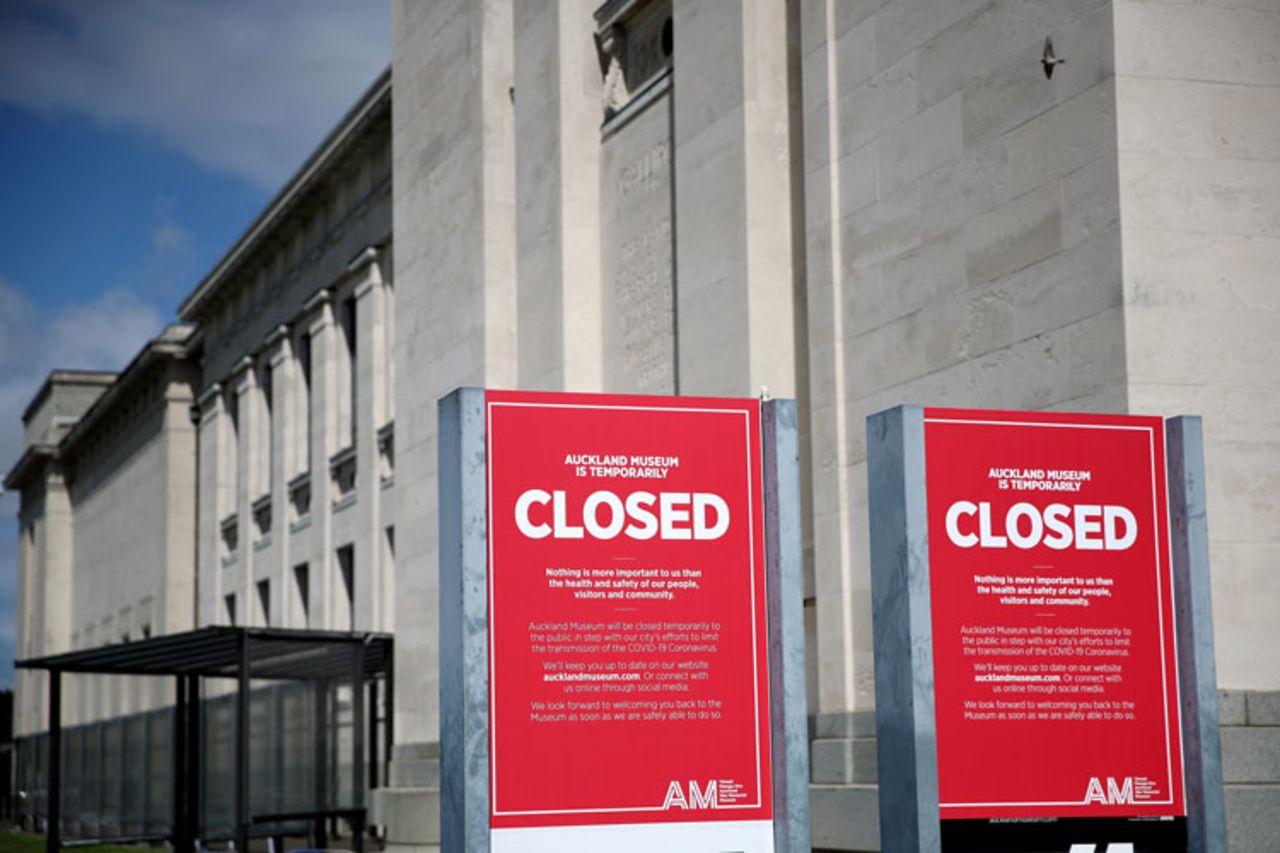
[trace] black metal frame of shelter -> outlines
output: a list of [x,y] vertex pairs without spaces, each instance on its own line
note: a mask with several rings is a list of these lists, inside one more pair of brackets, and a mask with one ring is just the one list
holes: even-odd
[[[327,846],[325,821],[338,816],[350,822],[355,853],[362,853],[366,811],[362,791],[378,787],[376,711],[378,676],[383,676],[385,707],[394,708],[393,640],[390,634],[215,626],[148,639],[20,661],[15,667],[49,672],[48,717],[47,852],[57,853],[61,842],[61,674],[70,673],[160,676],[175,676],[172,847],[180,853],[195,850],[200,814],[200,678],[217,678],[237,680],[234,774],[234,838],[237,851],[247,851],[252,825],[293,821],[312,821],[318,848]],[[351,808],[314,810],[281,814],[251,814],[249,800],[249,689],[251,680],[313,681],[321,691],[344,681],[352,686],[352,768],[354,800]],[[316,749],[320,767],[325,757],[325,702],[317,702]],[[388,713],[384,727],[383,759],[389,758],[393,742],[392,715]],[[323,804],[323,774],[317,772],[317,806]],[[368,714],[364,688],[368,684]]]

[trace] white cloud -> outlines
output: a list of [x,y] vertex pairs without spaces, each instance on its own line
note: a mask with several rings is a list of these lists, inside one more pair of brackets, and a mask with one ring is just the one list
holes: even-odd
[[166,141],[207,167],[241,176],[267,191],[277,189],[390,60],[390,4],[373,0],[198,0],[176,3],[165,0],[51,0],[28,2],[0,5],[0,101],[43,112],[85,114],[107,125],[135,127]]
[[[8,522],[0,522],[0,688],[12,687],[13,678],[12,662],[16,638],[15,629],[15,620],[17,581],[16,559],[18,546],[16,532],[16,525]],[[7,500],[0,497],[0,507],[8,514]]]
[[173,197],[165,195],[156,198],[153,204],[153,214],[155,223],[150,235],[151,249],[156,256],[166,257],[190,258],[191,253],[191,235],[180,223],[176,216],[176,202]]
[[[52,368],[121,370],[162,327],[164,314],[126,290],[109,290],[93,303],[66,305],[52,312],[39,309],[16,288],[0,277],[0,475],[8,471],[23,452],[22,414]],[[14,638],[14,599],[17,589],[16,566],[16,517],[19,496],[6,492],[0,494],[0,687],[12,678],[4,655],[11,655]]]
[[[66,305],[53,312],[41,311],[19,291],[0,278],[0,470],[7,471],[22,452],[22,413],[52,368],[120,370],[134,357],[143,344],[161,330],[165,316],[154,306],[141,301],[129,291],[110,290],[92,303]],[[11,518],[10,505],[0,505],[0,512]]]

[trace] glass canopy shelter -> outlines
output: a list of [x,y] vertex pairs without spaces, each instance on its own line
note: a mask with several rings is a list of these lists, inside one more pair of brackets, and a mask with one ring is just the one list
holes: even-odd
[[[327,847],[326,822],[338,817],[350,824],[355,851],[362,853],[366,811],[363,792],[378,786],[379,746],[382,767],[390,756],[393,739],[392,714],[386,714],[381,739],[377,737],[378,686],[382,684],[384,708],[394,708],[393,640],[390,634],[212,626],[201,629],[21,661],[15,667],[48,672],[48,722],[45,797],[47,851],[56,853],[62,841],[64,751],[62,717],[63,675],[68,673],[173,677],[175,688],[171,739],[172,819],[166,837],[176,851],[194,851],[202,832],[202,802],[207,812],[217,793],[202,789],[202,762],[208,758],[202,733],[202,679],[234,680],[234,689],[219,693],[231,715],[231,776],[228,838],[238,851],[247,851],[250,837],[275,834],[273,827],[307,825],[315,847]],[[305,710],[306,720],[284,719],[278,729],[311,732],[314,767],[307,777],[311,791],[289,791],[287,810],[273,810],[249,793],[258,776],[250,750],[254,736],[251,710],[255,683],[309,685],[314,695],[305,705],[279,706]],[[345,803],[336,801],[327,769],[337,747],[334,696],[344,687],[350,706],[350,781]]]

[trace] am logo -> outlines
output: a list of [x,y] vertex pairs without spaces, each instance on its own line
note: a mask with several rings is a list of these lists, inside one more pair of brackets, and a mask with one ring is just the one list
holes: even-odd
[[686,789],[679,780],[672,780],[669,785],[662,809],[667,810],[674,808],[689,810],[718,809],[718,786],[716,780],[709,780],[700,785],[696,780],[689,780]]
[[1092,777],[1089,782],[1084,802],[1086,805],[1095,803],[1107,805],[1131,805],[1135,803],[1134,790],[1134,781],[1132,777],[1125,777],[1118,781],[1113,777],[1107,777],[1104,790],[1103,781],[1098,777]]

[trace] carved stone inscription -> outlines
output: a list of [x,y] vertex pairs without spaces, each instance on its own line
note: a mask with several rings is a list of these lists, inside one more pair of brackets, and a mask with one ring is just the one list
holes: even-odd
[[669,108],[666,95],[657,99],[602,144],[602,236],[603,250],[605,390],[611,392],[642,393],[675,393],[675,339],[673,285],[672,212]]

